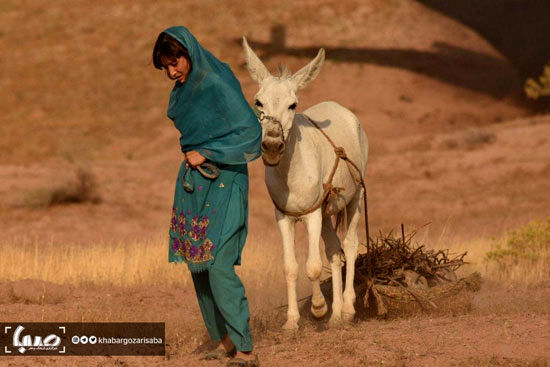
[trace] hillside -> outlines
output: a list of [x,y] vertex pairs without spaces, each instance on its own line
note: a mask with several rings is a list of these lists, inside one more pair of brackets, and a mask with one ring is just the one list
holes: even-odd
[[[2,73],[0,99],[3,121],[0,134],[1,216],[10,225],[3,227],[4,235],[13,236],[29,231],[24,222],[33,221],[29,235],[75,241],[144,238],[162,232],[168,217],[174,176],[179,163],[178,134],[164,114],[171,83],[150,63],[151,46],[158,32],[170,24],[186,24],[206,47],[232,66],[251,100],[257,88],[244,69],[241,47],[234,41],[244,35],[257,44],[258,54],[267,53],[266,63],[273,71],[280,62],[296,70],[309,60],[308,56],[322,46],[327,49],[327,61],[318,79],[300,95],[300,110],[321,100],[334,100],[355,111],[367,131],[371,145],[368,175],[373,228],[392,228],[403,221],[416,225],[432,222],[436,232],[455,215],[466,187],[446,190],[448,198],[422,197],[408,192],[402,197],[403,189],[410,186],[405,178],[418,176],[442,188],[449,177],[440,170],[440,177],[422,177],[441,153],[427,142],[438,136],[461,141],[463,134],[483,134],[486,127],[496,136],[507,129],[505,121],[531,114],[522,104],[521,83],[514,69],[480,37],[460,24],[411,1],[301,2],[297,8],[286,1],[264,10],[260,2],[251,1],[245,6],[233,6],[215,2],[151,3],[113,4],[102,0],[70,7],[70,3],[23,2],[18,6],[9,1],[1,7],[1,47],[12,52],[0,60]],[[74,180],[75,167],[83,167],[95,175],[103,204],[64,206],[41,210],[27,210],[24,205],[35,192]],[[251,164],[251,204],[253,221],[272,227],[271,209],[263,183],[261,162]],[[260,45],[271,43],[270,27],[282,23],[286,32],[285,46],[273,51]],[[503,148],[498,140],[478,146],[504,150],[499,159],[504,170],[514,158],[513,147]],[[404,208],[415,208],[418,214],[426,200],[443,208],[429,216],[404,214]],[[474,153],[457,143],[458,149],[443,149],[451,161]],[[533,202],[535,212],[519,214],[522,221],[541,212],[540,201]],[[531,136],[542,137],[529,123],[521,124]],[[457,163],[455,173],[463,177],[460,166],[469,171],[469,166]],[[76,219],[82,210],[87,214],[86,224]],[[397,158],[409,149],[414,159]],[[104,225],[105,221],[118,223],[116,227]],[[390,158],[393,150],[397,159]]]

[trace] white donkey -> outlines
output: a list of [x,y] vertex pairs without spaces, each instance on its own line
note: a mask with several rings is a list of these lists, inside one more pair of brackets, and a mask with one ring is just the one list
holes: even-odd
[[[281,76],[272,76],[243,37],[243,45],[248,69],[252,78],[258,83],[260,88],[255,97],[255,105],[259,109],[262,126],[262,156],[265,167],[265,180],[271,198],[275,205],[275,215],[282,238],[284,254],[284,269],[288,291],[288,314],[283,329],[297,329],[300,316],[297,303],[296,286],[298,265],[295,257],[294,226],[297,220],[303,220],[308,231],[309,251],[306,267],[306,273],[312,283],[312,300],[311,313],[319,319],[327,313],[327,305],[320,288],[322,265],[320,250],[320,236],[324,239],[326,253],[331,265],[333,288],[333,301],[330,325],[334,326],[342,320],[351,321],[355,315],[354,266],[358,249],[357,229],[361,215],[363,189],[343,161],[339,164],[333,176],[332,185],[343,189],[333,193],[325,204],[310,213],[299,215],[320,203],[325,193],[324,184],[328,181],[335,162],[335,151],[327,139],[307,117],[311,118],[330,138],[336,146],[343,147],[348,158],[358,166],[362,178],[366,168],[368,144],[366,135],[357,118],[352,112],[334,102],[324,102],[307,109],[301,114],[296,113],[298,100],[295,93],[317,77],[324,61],[324,49],[320,49],[316,58],[292,76],[286,69],[281,70]],[[333,215],[341,215],[347,210],[347,222],[348,229],[341,247],[332,219]],[[347,265],[345,291],[342,291],[341,260],[341,249],[343,249]]]

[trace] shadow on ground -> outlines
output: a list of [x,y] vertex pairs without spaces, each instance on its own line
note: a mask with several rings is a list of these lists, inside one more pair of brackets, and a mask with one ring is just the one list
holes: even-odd
[[[248,42],[253,49],[259,51],[260,58],[265,61],[276,56],[283,55],[307,58],[314,58],[321,47],[325,49],[327,59],[339,62],[347,62],[373,64],[404,69],[423,74],[449,84],[487,94],[497,98],[501,98],[512,95],[520,95],[522,91],[522,82],[518,72],[506,59],[454,46],[448,43],[438,42],[433,44],[434,51],[425,51],[413,49],[350,48],[321,45],[316,45],[309,47],[290,47],[286,45],[286,26],[278,25],[271,29],[271,38],[269,42],[265,42],[249,39]],[[234,39],[233,41],[240,44],[242,39]]]

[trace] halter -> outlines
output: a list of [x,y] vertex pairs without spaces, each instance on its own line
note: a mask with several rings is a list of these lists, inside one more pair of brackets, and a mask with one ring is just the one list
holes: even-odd
[[267,120],[276,123],[280,127],[283,139],[283,143],[286,139],[286,138],[284,134],[284,130],[281,121],[274,117],[269,115],[267,115],[262,111],[260,111],[258,118],[261,124],[264,120]]

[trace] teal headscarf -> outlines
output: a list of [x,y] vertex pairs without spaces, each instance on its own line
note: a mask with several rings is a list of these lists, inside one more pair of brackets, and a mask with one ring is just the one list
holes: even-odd
[[177,80],[171,93],[167,116],[173,120],[177,128],[181,133],[180,144],[183,151],[195,150],[208,159],[215,162],[229,164],[241,164],[258,158],[261,153],[259,147],[261,143],[261,128],[254,113],[243,96],[240,85],[228,65],[220,61],[207,50],[203,48],[191,33],[184,26],[170,27],[164,32],[173,37],[187,49],[191,60],[192,69],[186,82],[181,83]]
[[[170,230],[169,262],[186,262],[192,273],[208,270],[214,262],[219,249],[232,241],[237,241],[239,255],[234,264],[240,264],[240,255],[246,239],[248,211],[247,205],[248,181],[247,162],[257,158],[261,155],[261,127],[256,116],[246,101],[239,83],[227,64],[223,63],[202,47],[186,27],[171,27],[164,31],[183,45],[188,51],[191,63],[191,71],[185,83],[176,82],[172,90],[167,114],[181,134],[180,143],[183,153],[194,149],[217,166],[220,174],[215,180],[206,179],[196,170],[191,170],[187,173],[185,162],[181,164],[176,184]],[[195,190],[189,193],[183,189],[183,180],[194,183]]]

